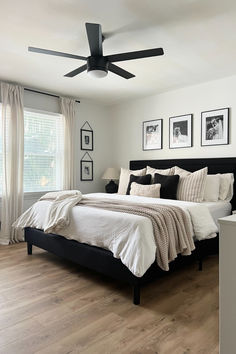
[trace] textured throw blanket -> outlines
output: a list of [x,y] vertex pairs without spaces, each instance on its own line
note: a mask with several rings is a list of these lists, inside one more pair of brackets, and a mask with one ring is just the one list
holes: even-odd
[[[70,212],[73,207],[81,201],[82,197],[82,193],[77,190],[65,190],[67,191],[51,192],[47,193],[38,200],[47,200],[52,201],[50,208],[46,216],[46,225],[44,228],[44,233],[56,233],[62,228],[69,225],[70,219]],[[13,223],[12,227],[15,228],[34,227],[34,211],[32,206],[24,213]]]
[[100,208],[113,211],[132,214],[146,217],[150,219],[152,223],[154,236],[156,245],[156,258],[158,266],[165,271],[169,271],[169,263],[176,258],[179,253],[183,255],[190,255],[195,248],[192,236],[190,220],[186,212],[177,206],[157,205],[152,204],[140,205],[136,203],[127,203],[123,201],[112,200],[91,198],[83,198],[79,204],[90,207]]

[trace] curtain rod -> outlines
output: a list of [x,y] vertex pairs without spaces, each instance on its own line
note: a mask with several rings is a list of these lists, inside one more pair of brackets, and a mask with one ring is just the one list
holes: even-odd
[[[57,98],[61,97],[60,96],[53,94],[49,93],[36,90],[27,88],[24,88],[24,90],[31,92],[45,95]],[[79,102],[81,101],[77,100],[74,102],[81,103]]]

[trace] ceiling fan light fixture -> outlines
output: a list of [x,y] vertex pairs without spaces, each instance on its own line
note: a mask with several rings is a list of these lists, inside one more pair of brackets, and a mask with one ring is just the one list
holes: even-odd
[[94,78],[102,78],[106,76],[108,72],[108,64],[107,60],[103,57],[94,57],[90,56],[87,60],[87,71],[90,76]]
[[96,69],[92,70],[89,70],[88,73],[90,77],[97,78],[102,78],[107,76],[108,72],[104,70],[100,69]]

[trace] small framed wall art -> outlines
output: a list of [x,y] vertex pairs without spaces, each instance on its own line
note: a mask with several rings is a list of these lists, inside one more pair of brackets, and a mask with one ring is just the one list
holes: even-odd
[[201,113],[201,146],[224,145],[229,144],[229,108],[225,108],[216,110],[206,111]]
[[163,119],[158,119],[156,120],[144,121],[143,124],[143,150],[153,150],[162,149],[162,137],[163,123]]
[[169,147],[170,149],[177,148],[181,148],[192,147],[192,128],[193,114],[185,114],[187,115],[183,115],[169,118]]
[[89,123],[86,121],[80,130],[80,136],[81,146],[81,150],[93,151],[93,131]]
[[91,157],[87,151],[83,156],[80,162],[80,177],[81,181],[93,181],[93,161]]

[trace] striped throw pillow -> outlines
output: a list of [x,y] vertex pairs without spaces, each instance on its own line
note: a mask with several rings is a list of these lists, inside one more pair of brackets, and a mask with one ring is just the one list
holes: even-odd
[[203,201],[207,175],[208,169],[207,167],[204,168],[199,170],[192,173],[176,166],[175,167],[175,174],[179,175],[180,177],[177,192],[177,199],[180,200],[194,202],[201,202]]

